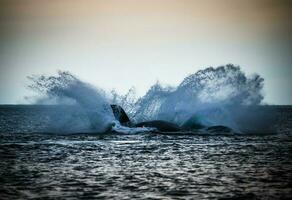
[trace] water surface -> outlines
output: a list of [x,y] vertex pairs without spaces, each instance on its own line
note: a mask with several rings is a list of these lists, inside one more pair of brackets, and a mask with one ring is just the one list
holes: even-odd
[[105,198],[110,199],[220,199],[292,199],[292,164],[291,109],[278,109],[282,117],[279,123],[280,133],[271,134],[241,135],[191,135],[161,135],[153,133],[127,134],[105,134],[101,135],[83,134],[66,135],[42,131],[49,122],[50,116],[56,112],[52,107],[36,106],[12,107],[2,106],[0,110],[0,195],[0,199],[101,199]]

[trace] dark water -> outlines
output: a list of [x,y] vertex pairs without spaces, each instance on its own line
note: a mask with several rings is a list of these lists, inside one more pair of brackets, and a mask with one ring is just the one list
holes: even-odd
[[292,199],[292,107],[277,107],[279,118],[277,122],[278,132],[273,134],[239,135],[189,135],[160,135],[152,133],[128,134],[110,134],[98,135],[86,134],[64,135],[52,134],[44,131],[50,122],[50,118],[60,111],[65,115],[66,111],[75,112],[71,109],[48,106],[0,106],[0,199],[127,199],[254,199]]

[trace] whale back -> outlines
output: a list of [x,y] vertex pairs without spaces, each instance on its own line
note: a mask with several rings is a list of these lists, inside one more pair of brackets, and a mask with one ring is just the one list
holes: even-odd
[[151,121],[147,121],[139,123],[134,126],[139,127],[148,127],[155,128],[159,131],[166,132],[176,132],[181,130],[181,128],[175,124],[173,124],[173,123],[161,120],[155,120]]

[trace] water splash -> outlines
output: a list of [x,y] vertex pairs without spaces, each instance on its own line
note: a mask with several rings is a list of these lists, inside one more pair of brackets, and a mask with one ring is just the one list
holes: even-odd
[[135,122],[139,122],[147,120],[166,120],[177,124],[182,125],[189,119],[194,116],[202,122],[204,126],[222,125],[230,127],[239,132],[243,131],[241,126],[234,120],[236,112],[244,105],[258,105],[262,102],[263,98],[262,92],[264,79],[258,75],[247,76],[238,66],[230,64],[216,68],[210,67],[199,71],[186,77],[177,87],[164,87],[158,82],[153,85],[144,96],[137,98],[134,88],[131,88],[128,93],[124,95],[120,95],[113,90],[110,94],[106,94],[106,92],[80,80],[68,72],[63,72],[59,71],[57,76],[34,76],[28,77],[33,83],[28,87],[47,96],[47,98],[53,99],[57,102],[69,102],[79,105],[86,113],[90,120],[91,128],[101,131],[105,130],[110,126],[114,126],[114,131],[119,129],[123,132],[139,132],[139,130],[130,130],[119,125],[114,118],[110,107],[110,103],[118,104],[123,107],[130,117]]
[[178,89],[180,91],[186,93],[190,96],[195,96],[200,102],[209,103],[233,104],[242,105],[254,105],[258,104],[262,101],[263,97],[261,91],[263,87],[263,81],[265,80],[256,74],[250,77],[246,76],[241,70],[239,66],[235,66],[229,63],[228,65],[215,68],[211,67],[201,70],[196,73],[185,78],[179,86]]
[[82,111],[86,113],[90,122],[90,126],[89,128],[97,131],[102,132],[108,129],[115,120],[109,104],[107,98],[106,100],[105,92],[92,86],[91,85],[80,80],[68,72],[59,71],[56,76],[32,76],[28,77],[32,82],[28,87],[33,90],[41,94],[45,94],[47,99],[53,99],[57,102],[68,102],[79,105]]
[[228,107],[244,105],[256,105],[260,104],[263,98],[262,91],[264,79],[259,76],[259,75],[247,76],[241,71],[240,67],[230,64],[225,66],[221,66],[216,68],[210,67],[199,71],[194,74],[188,76],[175,88],[164,88],[158,83],[152,86],[145,96],[139,99],[136,104],[136,112],[134,116],[137,121],[144,120],[162,119],[182,125],[187,120],[194,115],[196,115],[203,120],[206,126],[215,125],[225,125],[237,130],[239,129],[236,124],[232,119],[233,114]]

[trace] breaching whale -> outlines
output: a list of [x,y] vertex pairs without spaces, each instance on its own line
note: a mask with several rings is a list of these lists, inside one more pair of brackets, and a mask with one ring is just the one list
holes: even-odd
[[121,125],[129,127],[146,127],[155,128],[159,131],[169,132],[173,132],[180,131],[181,129],[180,127],[173,123],[161,120],[146,121],[135,124],[132,122],[131,121],[122,107],[118,105],[112,104],[111,106],[114,116],[121,124]]
[[122,107],[118,105],[112,104],[111,107],[115,118],[119,121],[121,125],[129,127],[142,127],[155,128],[157,131],[162,132],[176,132],[187,131],[204,130],[210,133],[216,132],[217,133],[233,133],[234,131],[228,127],[220,125],[212,125],[210,126],[204,125],[203,121],[197,116],[195,115],[192,116],[187,120],[180,126],[174,123],[162,120],[156,120],[140,122],[136,124],[132,122]]
[[176,132],[184,130],[188,130],[193,129],[191,130],[203,128],[205,127],[196,121],[190,119],[182,126],[181,127],[174,123],[162,120],[156,120],[140,122],[136,124],[133,123],[127,115],[123,108],[122,107],[118,105],[112,104],[111,107],[114,115],[117,121],[118,120],[121,124],[121,125],[129,127],[144,127],[155,128],[159,131],[164,132]]

